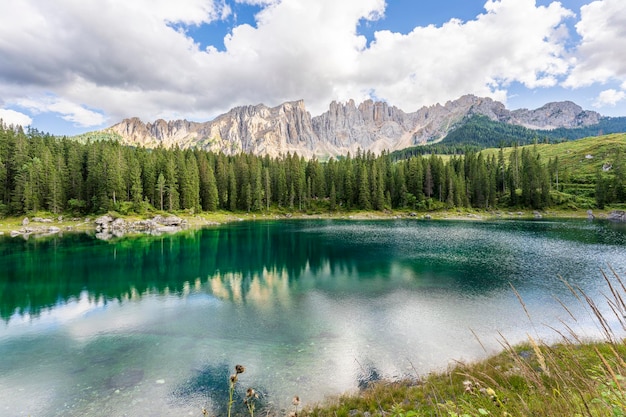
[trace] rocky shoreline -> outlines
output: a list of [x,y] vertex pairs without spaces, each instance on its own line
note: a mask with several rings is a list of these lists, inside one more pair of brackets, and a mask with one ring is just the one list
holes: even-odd
[[176,233],[189,227],[189,222],[185,219],[172,215],[166,216],[157,215],[150,219],[133,221],[120,218],[115,218],[110,215],[104,215],[93,220],[89,217],[84,219],[74,218],[68,220],[77,224],[74,226],[62,225],[65,219],[60,215],[56,220],[57,226],[54,219],[35,217],[31,218],[25,217],[22,221],[22,227],[11,231],[9,236],[14,237],[21,236],[27,238],[32,235],[41,236],[51,235],[60,233],[64,231],[73,231],[82,227],[89,229],[95,229],[97,239],[106,240],[116,237],[122,237],[127,234],[132,233],[140,233],[152,235],[158,235],[166,233]]
[[143,233],[153,235],[157,235],[165,233],[175,233],[187,228],[189,226],[188,221],[179,217],[171,215],[166,217],[159,215],[147,220],[127,221],[121,218],[114,218],[109,215],[99,217],[95,220],[96,228],[96,238],[106,240],[116,237],[121,237],[129,233]]
[[607,220],[617,222],[626,222],[626,211],[620,210],[614,210],[607,216]]
[[[222,224],[197,216],[200,222],[196,223],[195,218],[190,220],[173,215],[157,215],[149,219],[141,220],[129,220],[107,214],[96,218],[75,218],[65,219],[61,215],[57,219],[36,217],[21,219],[22,227],[10,230],[10,236],[27,238],[32,235],[38,237],[81,230],[88,231],[95,231],[95,237],[104,240],[123,237],[128,234],[136,234],[159,235],[166,233],[176,233],[191,227],[213,225]],[[357,213],[353,214],[347,213],[335,216],[309,215],[295,216],[290,213],[281,215],[262,215],[263,218],[287,219],[296,218],[331,218],[361,220],[384,219],[417,218],[427,220],[435,219],[452,220],[484,220],[488,218],[478,214],[470,213],[459,215],[444,213],[443,217],[436,214],[420,214],[413,212],[393,215],[390,211],[380,215]],[[602,219],[618,223],[626,223],[626,211],[620,210],[614,210],[605,214],[596,215],[592,210],[588,210],[585,215],[589,220]],[[522,212],[511,212],[503,213],[498,211],[491,213],[493,218],[498,219],[505,217],[523,218],[528,217],[528,213]],[[545,216],[551,217],[549,212],[542,214],[537,211],[532,211],[532,218],[540,219]],[[244,219],[233,214],[223,221],[243,221]],[[0,230],[0,235],[5,234]]]

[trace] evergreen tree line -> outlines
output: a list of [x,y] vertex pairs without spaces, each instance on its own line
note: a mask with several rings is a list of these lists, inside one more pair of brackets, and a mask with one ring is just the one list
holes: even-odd
[[[25,133],[20,129],[1,127],[0,132],[0,214],[11,215],[39,212],[90,214],[110,211],[142,213],[149,209],[208,211],[222,210],[255,212],[277,209],[306,211],[311,209],[346,210],[423,209],[469,207],[486,209],[508,206],[542,209],[552,205],[551,193],[558,185],[558,160],[544,162],[534,149],[516,148],[506,159],[501,149],[498,156],[487,157],[475,152],[452,156],[446,162],[439,156],[415,156],[395,163],[387,152],[377,156],[368,152],[322,162],[289,154],[276,158],[246,154],[231,156],[195,149],[151,149],[126,147],[115,141],[79,142],[65,138],[61,139],[32,130]],[[603,196],[602,205],[624,200],[624,177],[598,176],[598,186]]]

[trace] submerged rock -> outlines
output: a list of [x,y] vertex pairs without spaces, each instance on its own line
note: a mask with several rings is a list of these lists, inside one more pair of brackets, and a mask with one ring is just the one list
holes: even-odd
[[112,389],[125,389],[132,388],[139,384],[143,380],[144,376],[144,371],[141,369],[129,369],[110,377],[106,380],[106,384],[107,388]]

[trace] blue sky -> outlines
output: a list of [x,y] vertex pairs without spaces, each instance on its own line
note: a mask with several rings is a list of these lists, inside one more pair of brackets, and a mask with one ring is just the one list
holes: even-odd
[[326,110],[331,101],[381,99],[408,112],[468,94],[491,97],[505,103],[508,108],[536,108],[550,101],[570,100],[608,116],[626,116],[626,55],[618,51],[626,51],[626,10],[621,0],[564,0],[559,3],[546,0],[340,0],[120,0],[84,1],[60,0],[53,2],[0,0],[0,116],[5,122],[27,125],[58,135],[69,135],[105,128],[131,116],[145,121],[183,119],[206,122],[236,106],[263,103],[272,107],[286,101],[302,99],[313,116]]

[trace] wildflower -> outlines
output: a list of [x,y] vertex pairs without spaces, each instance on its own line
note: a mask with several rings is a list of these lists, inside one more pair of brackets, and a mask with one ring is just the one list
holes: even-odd
[[300,405],[300,400],[299,395],[298,397],[297,395],[293,397],[292,404],[297,407]]
[[231,384],[235,384],[236,383],[238,379],[237,374],[233,374],[230,376],[230,380]]
[[464,382],[463,380],[464,391],[469,393],[473,391],[473,384],[471,381],[467,380],[465,380]]
[[239,365],[239,364],[235,366],[236,374],[240,374],[245,372],[245,367],[243,365]]
[[255,390],[252,388],[248,388],[247,393],[246,391],[246,396],[249,398],[255,398],[255,399],[259,397]]
[[202,413],[205,417],[207,415],[207,411],[206,408],[203,407],[202,409]]

